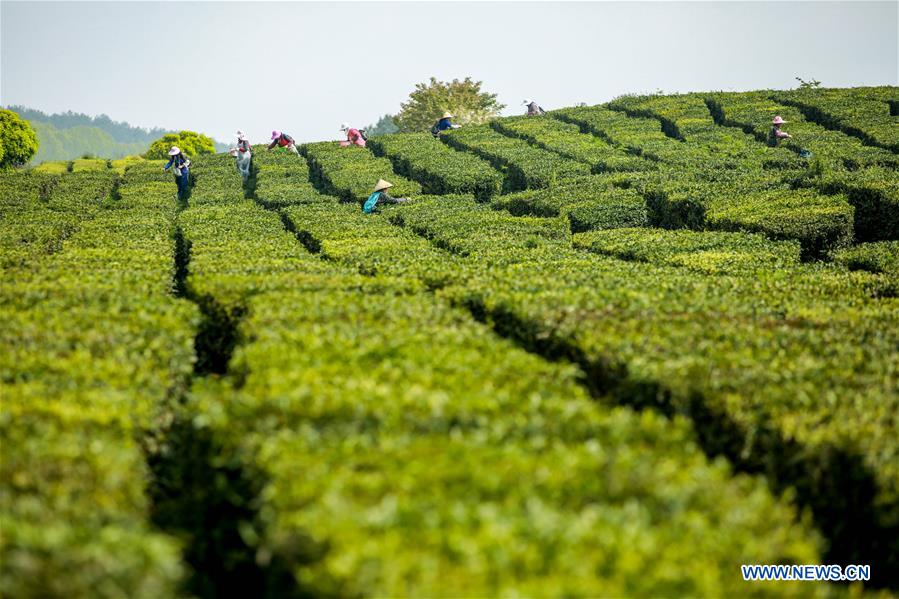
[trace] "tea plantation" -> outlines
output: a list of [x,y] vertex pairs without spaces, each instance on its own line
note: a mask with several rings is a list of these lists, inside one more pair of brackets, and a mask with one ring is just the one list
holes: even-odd
[[[98,161],[0,175],[0,373],[3,391],[0,418],[0,595],[7,597],[342,596],[820,596],[899,591],[899,87],[625,96],[607,104],[504,119],[452,131],[438,140],[426,133],[377,136],[364,148],[310,142],[294,154],[255,147],[253,173],[245,186],[227,154],[195,159],[190,198],[177,202],[171,176],[150,160],[119,165]],[[867,583],[743,582],[740,564],[871,564]],[[364,216],[359,207],[379,177],[411,201]],[[782,115],[793,138],[771,148],[765,140],[772,117]]]

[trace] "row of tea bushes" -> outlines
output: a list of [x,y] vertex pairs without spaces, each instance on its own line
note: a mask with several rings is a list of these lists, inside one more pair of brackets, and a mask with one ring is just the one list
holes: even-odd
[[[874,273],[884,273],[899,278],[899,241],[883,241],[879,242],[866,243],[836,252],[834,256],[834,262],[852,270],[862,270]],[[899,293],[899,287],[896,292]]]
[[472,194],[480,199],[485,200],[499,193],[503,182],[503,176],[485,161],[466,152],[456,151],[441,143],[429,133],[402,134],[384,135],[370,139],[368,145],[376,154],[390,159],[397,173],[421,183],[426,194]]
[[[759,143],[753,136],[745,133],[740,128],[717,124],[704,96],[696,94],[673,96],[630,96],[617,99],[607,104],[610,108],[641,117],[658,118],[665,133],[683,141],[688,150],[694,151],[700,147],[702,151],[708,153],[707,162],[720,168],[754,171],[764,168],[782,169],[799,168],[803,166],[802,160],[794,153],[783,147],[771,148]],[[694,167],[701,166],[694,163]]]
[[[324,259],[352,265],[362,274],[368,276],[386,275],[403,281],[403,286],[418,289],[422,281],[428,289],[440,288],[464,275],[463,263],[453,255],[435,248],[429,243],[411,231],[393,226],[385,220],[362,214],[355,206],[315,205],[288,208],[285,212],[298,236]],[[443,196],[440,201],[452,201],[456,199]]]
[[334,201],[333,199],[318,192],[311,182],[309,168],[306,160],[284,149],[267,150],[265,146],[254,146],[252,150],[253,154],[253,179],[249,182],[257,201],[270,208],[277,208],[298,204]]
[[115,174],[107,172],[84,172],[62,176],[52,176],[27,171],[7,175],[0,179],[0,269],[21,268],[33,263],[43,256],[59,251],[64,241],[78,230],[83,222],[92,218],[103,205],[109,202],[116,183]]
[[[264,478],[258,525],[249,536],[257,555],[274,556],[287,566],[300,590],[311,593],[394,595],[475,594],[538,594],[562,590],[585,596],[614,589],[624,593],[658,593],[671,585],[711,594],[737,589],[737,578],[727,575],[741,559],[815,561],[816,542],[785,503],[775,500],[757,479],[733,477],[724,463],[710,463],[695,446],[683,421],[598,406],[587,397],[572,366],[551,364],[518,349],[459,311],[420,291],[423,283],[433,289],[433,270],[441,268],[448,274],[443,284],[458,282],[463,262],[408,231],[338,203],[286,207],[292,230],[323,257],[297,257],[279,278],[256,265],[276,262],[287,239],[276,214],[238,202],[230,207],[192,206],[178,218],[191,250],[188,288],[220,305],[244,304],[238,339],[223,385],[197,384],[186,409]],[[567,232],[552,223],[513,217],[485,208],[491,217],[509,227],[536,226],[535,239],[567,239]],[[416,203],[476,205],[472,198],[420,198]],[[248,240],[271,239],[275,247]],[[200,178],[193,197],[203,196]]]
[[872,88],[829,89],[803,89],[779,92],[772,92],[771,96],[775,101],[799,108],[807,118],[830,129],[838,130],[861,139],[867,144],[882,147],[895,153],[899,151],[899,122],[896,117],[899,112],[899,87],[876,87]]
[[715,232],[700,232],[688,230],[671,231],[651,228],[618,228],[575,234],[572,239],[573,247],[622,259],[685,267],[705,273],[735,273],[798,266],[801,246],[795,241],[772,241],[760,235],[745,233]]
[[596,136],[581,133],[577,126],[551,118],[538,118],[525,116],[495,120],[491,124],[495,130],[506,135],[523,139],[543,149],[557,153],[564,157],[588,164],[594,173],[651,170],[656,167],[654,162],[640,158],[619,148],[614,147]]
[[[897,553],[894,515],[899,504],[899,464],[895,416],[899,394],[896,351],[899,308],[888,277],[857,272],[847,273],[820,265],[705,276],[685,270],[599,257],[589,259],[549,240],[526,251],[521,241],[539,235],[483,218],[478,205],[416,203],[396,209],[403,223],[446,248],[464,244],[470,258],[494,265],[459,287],[450,287],[442,293],[493,322],[498,329],[546,355],[563,355],[577,360],[595,384],[628,405],[652,406],[691,417],[705,446],[751,470],[765,472],[776,485],[795,485],[833,545],[832,552],[848,561],[879,562],[883,581],[888,581]],[[514,254],[515,260],[502,261],[504,253]]]
[[727,125],[740,128],[753,136],[762,143],[766,143],[774,116],[781,116],[788,122],[784,129],[794,137],[779,143],[785,147],[797,152],[803,149],[809,150],[817,160],[824,161],[827,170],[847,168],[851,170],[866,166],[899,166],[899,157],[884,149],[865,145],[859,139],[806,120],[799,109],[776,102],[770,98],[769,92],[746,92],[742,93],[717,93],[709,95],[707,99],[712,110],[716,112],[720,121]]
[[375,185],[379,179],[386,179],[395,186],[389,190],[392,196],[399,197],[421,193],[421,185],[395,173],[389,159],[375,156],[367,149],[356,146],[340,147],[336,142],[321,142],[303,146],[302,151],[308,160],[313,182],[317,188],[329,194],[337,195],[344,202],[361,204],[372,192]]
[[[384,285],[382,291],[282,292],[254,295],[241,328],[246,344],[237,348],[231,370],[241,373],[241,389],[231,398],[222,394],[198,395],[196,408],[225,436],[236,422],[254,424],[241,438],[267,476],[263,510],[267,526],[259,541],[273,555],[304,545],[329,548],[293,570],[302,588],[310,592],[369,593],[376,595],[538,594],[564,591],[574,595],[662,592],[672,584],[701,593],[736,591],[737,579],[726,574],[742,559],[815,559],[812,537],[791,523],[792,512],[754,479],[731,476],[722,463],[709,463],[692,441],[684,421],[600,406],[590,401],[568,365],[553,365],[523,352],[429,295],[391,290],[388,277],[398,276],[403,289],[442,253],[384,220],[335,205],[302,205],[286,209],[292,224],[333,266],[368,273]],[[482,212],[515,230],[527,222],[483,208]],[[476,205],[473,200],[418,199],[415,204]],[[422,256],[424,268],[417,271],[407,257]],[[445,255],[449,269],[462,262]],[[539,226],[535,239],[548,233]]]
[[535,188],[546,188],[568,179],[591,174],[591,167],[587,164],[565,158],[558,154],[531,145],[523,140],[511,138],[496,131],[489,125],[476,125],[450,131],[442,135],[441,139],[450,146],[459,150],[472,152],[489,162],[506,175],[502,191],[507,192]]
[[[780,148],[768,148],[735,128],[727,128],[716,125],[704,101],[696,96],[679,96],[672,98],[627,98],[617,101],[619,107],[632,113],[654,115],[663,123],[689,133],[684,142],[661,142],[657,133],[651,135],[643,117],[616,116],[603,106],[568,109],[559,116],[565,120],[580,124],[584,129],[617,143],[651,153],[663,162],[658,173],[637,173],[627,178],[647,197],[651,224],[668,228],[682,228],[761,232],[774,239],[797,239],[802,245],[804,259],[824,258],[829,252],[849,245],[855,236],[856,217],[854,208],[838,189],[824,190],[833,195],[825,195],[810,189],[791,189],[787,182],[790,172],[767,168],[781,162],[781,158],[770,158],[768,152],[789,152]],[[709,161],[697,160],[690,147],[708,151],[715,149],[715,139],[726,143],[735,131],[739,134],[732,156],[741,157],[739,168],[723,168],[729,158],[711,157]],[[679,144],[692,159],[687,165],[672,156],[668,147],[671,143]],[[640,145],[644,134],[649,141],[647,146]],[[793,171],[795,178],[800,178],[800,171]],[[636,121],[629,126],[622,121]]]
[[844,194],[855,209],[854,229],[856,241],[899,240],[899,178],[895,169],[884,167],[872,167],[849,172],[837,172],[825,173],[809,182],[823,192],[833,194]]
[[[173,397],[178,396],[192,370],[194,308],[170,296],[173,273],[171,225],[176,203],[153,182],[133,173],[119,189],[119,196],[104,202],[55,253],[16,273],[15,284],[1,287],[0,369],[4,384],[0,431],[3,449],[0,502],[3,534],[0,538],[0,594],[10,597],[156,597],[177,595],[182,569],[178,543],[150,528],[146,490],[151,483],[142,445]],[[49,216],[71,182],[79,188],[95,173],[76,173],[62,176],[45,212]],[[29,217],[42,215],[35,207]],[[81,198],[91,203],[93,193]]]
[[577,179],[549,189],[523,191],[500,196],[491,201],[492,206],[520,216],[524,215],[550,217],[563,216],[569,221],[571,230],[575,232],[597,229],[649,226],[649,214],[644,196],[634,189],[626,188],[631,183],[620,175],[604,175]]

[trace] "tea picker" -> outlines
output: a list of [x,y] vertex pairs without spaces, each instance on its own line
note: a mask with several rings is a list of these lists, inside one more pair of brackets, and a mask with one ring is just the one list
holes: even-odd
[[296,146],[295,141],[292,137],[287,134],[277,130],[272,130],[271,142],[267,148],[267,150],[273,149],[276,145],[282,147],[286,148],[299,156],[299,152]]
[[526,116],[540,116],[545,114],[545,110],[541,107],[534,101],[530,99],[525,99],[522,104],[527,106],[527,111]]
[[431,133],[436,137],[440,135],[444,131],[451,129],[457,129],[461,126],[452,123],[453,114],[448,111],[445,111],[441,119],[431,128]]
[[173,167],[173,169],[178,191],[177,196],[180,201],[186,199],[188,191],[189,173],[190,161],[177,146],[172,146],[168,153],[170,157],[169,161],[163,168],[164,172]]
[[781,139],[792,139],[792,135],[780,129],[782,125],[788,123],[779,115],[774,117],[771,128],[768,135],[767,142],[770,147],[777,147]]
[[364,203],[363,210],[364,214],[371,214],[375,212],[376,208],[379,203],[390,204],[397,204],[409,201],[405,198],[393,198],[388,194],[387,189],[393,186],[392,184],[383,179],[379,179],[374,188],[373,192]]
[[347,123],[341,123],[340,131],[345,132],[347,139],[340,142],[340,147],[349,147],[350,145],[354,145],[365,148],[367,139],[363,130],[350,127]]
[[246,182],[250,174],[251,156],[251,146],[245,134],[239,130],[235,133],[238,141],[236,148],[232,148],[230,152],[232,156],[236,157],[236,164],[238,171],[242,177],[244,182]]

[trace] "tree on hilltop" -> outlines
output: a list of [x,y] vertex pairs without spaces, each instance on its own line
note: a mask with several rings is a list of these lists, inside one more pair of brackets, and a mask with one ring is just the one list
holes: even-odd
[[28,122],[20,118],[18,114],[10,110],[0,109],[0,170],[23,166],[32,158],[37,151],[39,144],[36,134]]
[[394,120],[402,132],[427,131],[447,110],[453,114],[455,122],[462,125],[483,123],[497,116],[505,106],[497,101],[497,95],[481,91],[482,81],[473,81],[469,76],[462,80],[455,79],[450,82],[442,82],[431,76],[429,83],[416,83],[415,90],[409,95],[409,100],[401,105],[401,110]]

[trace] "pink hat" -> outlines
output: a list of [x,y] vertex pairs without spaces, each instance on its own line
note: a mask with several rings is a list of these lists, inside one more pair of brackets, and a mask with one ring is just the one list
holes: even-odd
[[787,123],[787,121],[783,120],[781,116],[777,115],[779,116],[775,116],[772,122],[773,124],[778,125]]
[[281,132],[277,130],[273,130],[272,133],[271,139],[274,140],[280,137],[281,136]]

